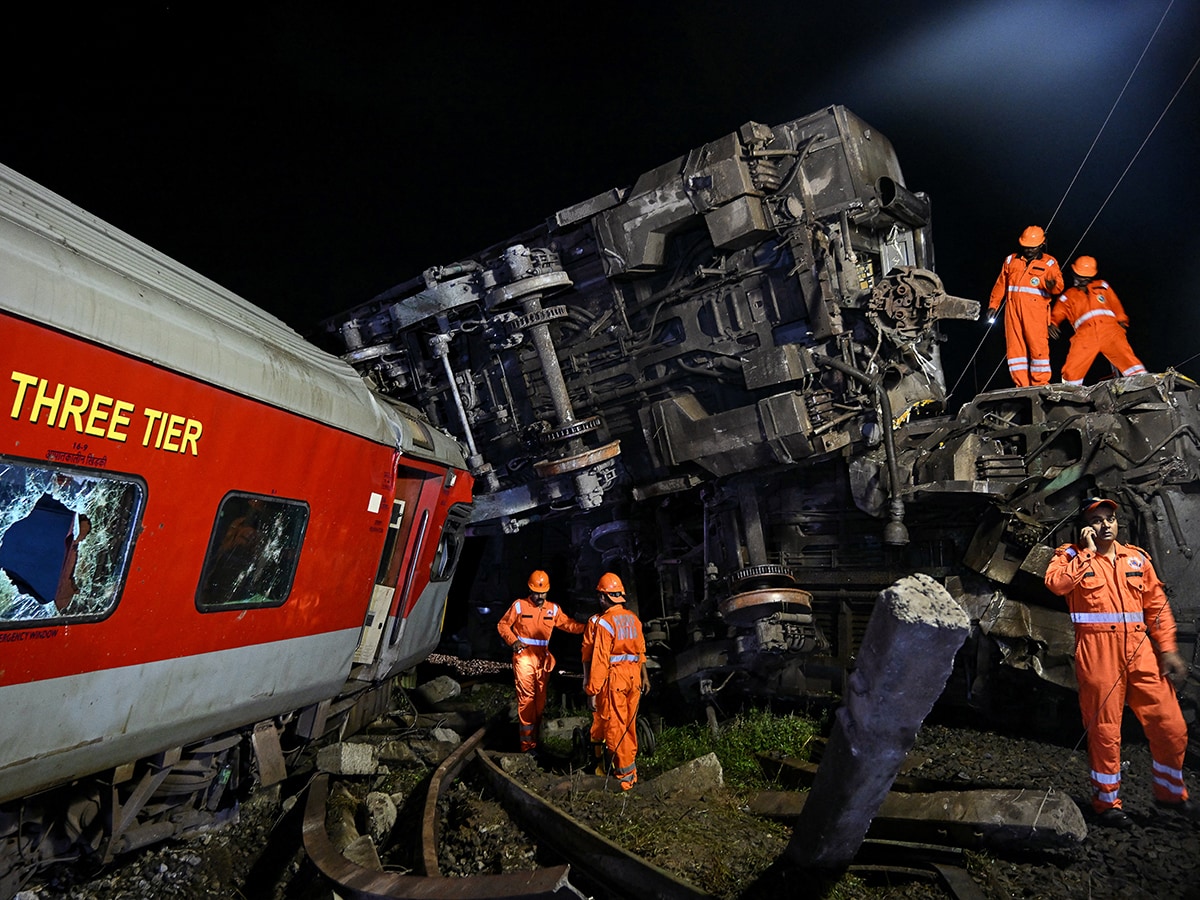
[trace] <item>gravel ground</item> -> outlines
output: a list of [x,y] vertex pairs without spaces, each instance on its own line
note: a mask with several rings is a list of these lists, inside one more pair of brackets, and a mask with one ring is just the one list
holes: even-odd
[[[1035,739],[959,725],[926,723],[904,770],[910,776],[1051,791],[1071,797],[1084,810],[1090,833],[1081,845],[1056,851],[969,853],[971,875],[987,898],[1113,898],[1169,900],[1200,900],[1200,827],[1152,806],[1149,752],[1136,729],[1126,738],[1123,798],[1134,825],[1125,832],[1097,827],[1086,807],[1086,758],[1082,748],[1061,739]],[[66,868],[27,888],[20,900],[238,900],[330,900],[332,896],[299,850],[299,809],[285,812],[277,793],[265,793],[244,806],[238,823],[213,834],[136,853],[87,878]],[[733,795],[708,797],[702,813],[694,805],[654,810],[666,822],[707,821],[715,844],[673,825],[646,824],[650,813],[626,796],[601,793],[600,797],[579,798],[575,814],[613,828],[653,833],[655,862],[668,868],[674,859],[681,873],[721,897],[763,897],[764,881],[751,888],[776,850],[786,844],[788,832],[776,823],[752,823],[739,808],[744,800]],[[469,783],[453,789],[443,803],[442,865],[445,875],[464,875],[526,868],[555,862],[537,842],[517,829],[479,786]],[[820,880],[809,879],[807,896],[917,898],[950,896],[927,881],[882,885],[844,881],[835,894]],[[1193,769],[1188,771],[1189,789],[1200,798],[1200,784]],[[784,893],[794,890],[796,873],[785,874]],[[610,804],[624,804],[616,813]]]
[[[1126,831],[1097,826],[1088,803],[1088,767],[1084,746],[996,734],[984,731],[928,725],[921,730],[910,758],[917,764],[906,773],[941,779],[989,781],[998,785],[1052,791],[1069,796],[1085,813],[1089,835],[1078,847],[1041,858],[984,856],[972,874],[990,898],[1156,898],[1160,900],[1193,900],[1200,897],[1200,827],[1175,813],[1157,809],[1152,802],[1150,754],[1140,734],[1129,734],[1122,745],[1126,769],[1122,783],[1122,802],[1134,825]],[[1190,793],[1200,798],[1200,784],[1194,771],[1185,770]]]

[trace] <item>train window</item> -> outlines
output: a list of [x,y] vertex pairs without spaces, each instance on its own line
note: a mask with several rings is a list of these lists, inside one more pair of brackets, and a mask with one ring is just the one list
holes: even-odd
[[309,513],[308,505],[300,501],[232,492],[223,499],[218,511],[198,589],[196,602],[199,610],[206,611],[278,606],[286,600],[290,592],[300,553]]
[[448,581],[453,575],[462,551],[466,525],[469,521],[471,508],[466,504],[454,504],[447,513],[446,521],[434,558],[430,576],[432,582]]
[[146,495],[143,483],[128,477],[0,458],[0,627],[53,620],[99,619],[110,613],[118,601],[135,540],[137,526]]

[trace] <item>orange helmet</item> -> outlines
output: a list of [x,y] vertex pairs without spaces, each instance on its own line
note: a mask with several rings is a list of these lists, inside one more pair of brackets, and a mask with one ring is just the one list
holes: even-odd
[[1073,272],[1082,277],[1092,278],[1096,276],[1098,269],[1096,259],[1090,256],[1083,255],[1076,258],[1071,267]]
[[623,603],[625,599],[624,588],[621,579],[616,575],[612,573],[606,572],[601,577],[597,585],[597,591],[608,594],[610,599],[614,602]]
[[539,593],[545,593],[549,591],[550,585],[549,575],[545,571],[539,570],[535,570],[530,576],[528,580],[528,587],[532,592]]
[[1045,243],[1045,234],[1043,229],[1035,224],[1024,229],[1019,238],[1019,244],[1024,247],[1031,248],[1038,247]]

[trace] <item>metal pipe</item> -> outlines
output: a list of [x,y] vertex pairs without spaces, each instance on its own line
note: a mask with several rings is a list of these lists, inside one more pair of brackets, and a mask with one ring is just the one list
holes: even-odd
[[446,375],[450,391],[453,397],[459,416],[469,454],[473,458],[478,455],[464,405],[456,381],[454,373],[449,360],[448,346],[452,335],[443,333],[431,336],[429,340],[434,356],[440,358]]
[[910,541],[904,522],[904,505],[899,496],[900,488],[900,478],[893,432],[892,410],[887,392],[879,378],[874,378],[835,358],[814,356],[816,364],[833,368],[873,389],[883,418],[882,427],[889,482],[889,512],[892,518],[884,530],[884,543],[893,546],[904,546]]
[[930,216],[930,205],[928,199],[918,195],[888,176],[882,176],[875,183],[880,202],[880,208],[897,220],[916,229],[928,224]]
[[[534,324],[528,330],[536,352],[542,364],[542,373],[559,421],[559,426],[569,424],[575,420],[573,409],[559,362],[556,349],[547,324]],[[526,314],[538,312],[542,309],[540,299],[533,297],[523,301],[522,306]]]

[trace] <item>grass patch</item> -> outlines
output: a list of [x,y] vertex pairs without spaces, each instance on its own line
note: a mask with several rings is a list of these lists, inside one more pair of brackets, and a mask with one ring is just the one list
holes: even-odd
[[708,726],[697,723],[666,727],[657,737],[654,755],[639,756],[638,765],[649,778],[709,753],[715,753],[721,764],[726,784],[735,789],[760,789],[769,787],[771,783],[763,773],[756,756],[760,752],[772,752],[804,760],[808,759],[812,742],[821,734],[821,723],[817,720],[793,714],[778,716],[766,709],[752,709],[725,723],[715,738]]

